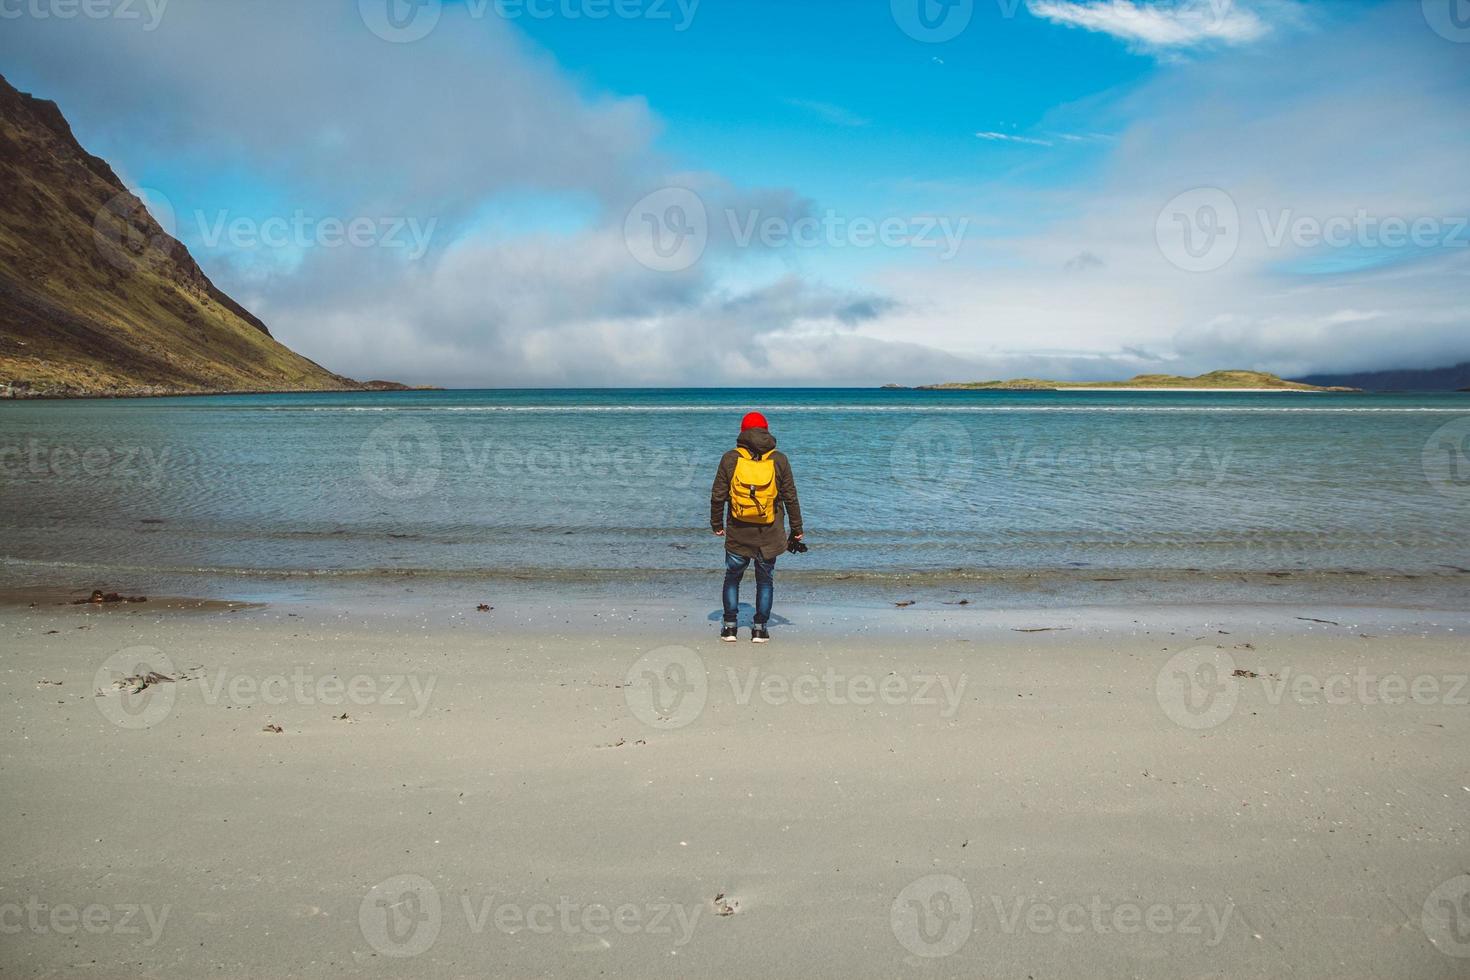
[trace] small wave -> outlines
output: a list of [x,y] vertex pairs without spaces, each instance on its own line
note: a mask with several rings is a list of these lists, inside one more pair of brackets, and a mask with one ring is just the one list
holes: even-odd
[[[1468,414],[1470,408],[1430,407],[1358,407],[1214,406],[1074,405],[1067,406],[1011,405],[808,405],[768,405],[764,410],[769,413],[918,414],[1010,414],[1033,413],[1208,414]],[[269,406],[251,407],[249,411],[300,413],[371,413],[426,414],[437,413],[608,414],[733,413],[738,407],[725,405],[505,406]],[[203,405],[194,410],[212,411],[221,410]]]

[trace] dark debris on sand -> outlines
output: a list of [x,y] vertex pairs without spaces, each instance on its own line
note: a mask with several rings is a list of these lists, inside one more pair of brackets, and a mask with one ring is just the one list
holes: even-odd
[[72,604],[134,603],[147,602],[147,596],[136,596],[130,597],[121,595],[116,592],[104,592],[100,590],[94,590],[89,598],[72,600]]

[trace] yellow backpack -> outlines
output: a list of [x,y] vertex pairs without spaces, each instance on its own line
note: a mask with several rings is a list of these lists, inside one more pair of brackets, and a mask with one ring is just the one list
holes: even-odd
[[770,525],[776,520],[775,505],[777,494],[775,464],[769,453],[762,457],[756,457],[743,447],[737,447],[738,458],[731,478],[729,499],[732,518],[745,523]]

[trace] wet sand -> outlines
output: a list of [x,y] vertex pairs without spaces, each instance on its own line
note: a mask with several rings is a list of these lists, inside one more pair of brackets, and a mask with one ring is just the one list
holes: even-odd
[[1470,709],[1470,613],[1277,606],[982,610],[933,603],[902,610],[788,608],[770,646],[716,642],[704,608],[615,603],[375,610],[298,604],[245,609],[13,607],[0,611],[0,787],[5,863],[0,879],[0,975],[29,977],[528,976],[1457,977],[1470,970]]

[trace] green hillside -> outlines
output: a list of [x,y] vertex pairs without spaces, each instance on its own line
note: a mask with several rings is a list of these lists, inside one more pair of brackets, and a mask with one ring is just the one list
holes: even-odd
[[1220,370],[1194,377],[1160,374],[1142,374],[1126,381],[1082,382],[1064,382],[1025,378],[1002,381],[960,382],[921,386],[925,390],[974,389],[1018,390],[1048,390],[1090,388],[1117,389],[1233,389],[1311,391],[1350,391],[1355,389],[1323,387],[1288,381],[1270,373],[1239,370]]
[[360,386],[295,353],[273,339],[264,324],[212,284],[183,245],[165,233],[139,200],[127,190],[106,162],[84,151],[56,104],[21,93],[0,77],[0,281],[0,394],[143,394],[224,390],[353,389]]

